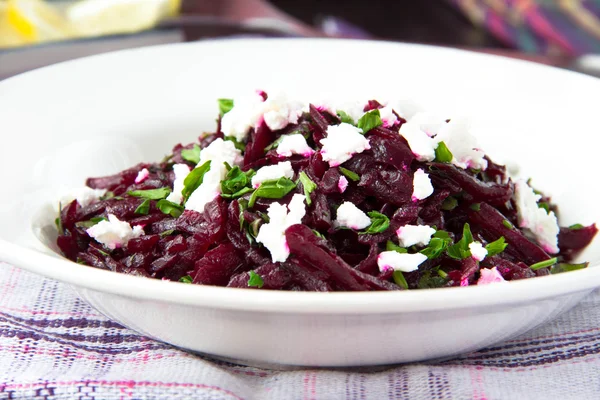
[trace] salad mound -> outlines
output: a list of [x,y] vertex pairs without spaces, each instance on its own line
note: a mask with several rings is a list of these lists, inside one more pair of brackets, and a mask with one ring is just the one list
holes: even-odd
[[492,284],[586,268],[588,263],[572,264],[573,257],[592,241],[597,231],[596,225],[558,227],[556,206],[548,197],[533,189],[527,181],[509,176],[505,166],[494,163],[478,145],[465,119],[440,117],[427,112],[405,113],[402,106],[374,101],[318,104],[306,104],[260,91],[242,99],[220,99],[216,132],[202,135],[195,143],[174,146],[172,153],[159,162],[140,164],[114,175],[87,179],[86,186],[65,196],[59,206],[57,246],[68,259],[88,266],[134,275],[195,284],[297,291],[348,291],[399,290]]

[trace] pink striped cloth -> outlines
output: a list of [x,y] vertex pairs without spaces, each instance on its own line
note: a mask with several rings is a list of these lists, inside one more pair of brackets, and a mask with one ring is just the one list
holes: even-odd
[[123,399],[422,399],[597,399],[600,392],[600,289],[567,314],[525,336],[450,361],[405,365],[388,368],[359,368],[348,370],[321,370],[273,371],[229,364],[195,356],[137,334],[107,319],[78,299],[70,287],[0,263],[0,399],[70,400]]

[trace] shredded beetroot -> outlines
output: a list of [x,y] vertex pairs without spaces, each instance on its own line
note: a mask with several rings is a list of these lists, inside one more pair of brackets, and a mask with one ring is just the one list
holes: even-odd
[[[363,133],[371,148],[355,154],[337,168],[324,161],[320,151],[329,127],[344,122],[364,126],[358,121],[348,121],[348,114],[335,115],[321,107],[310,105],[305,113],[281,130],[270,130],[266,116],[250,129],[243,143],[235,141],[236,147],[242,147],[237,179],[227,183],[221,181],[221,191],[198,212],[167,201],[167,194],[174,189],[174,164],[184,164],[193,170],[198,166],[199,152],[217,140],[230,140],[222,131],[222,116],[216,133],[201,136],[197,142],[186,145],[177,144],[162,162],[140,164],[114,175],[87,179],[87,187],[106,190],[107,194],[83,207],[75,200],[61,207],[57,245],[68,259],[93,267],[139,276],[206,285],[300,291],[351,291],[396,290],[474,285],[478,283],[481,268],[495,268],[505,281],[511,281],[586,267],[567,263],[592,241],[598,231],[595,225],[560,228],[557,238],[559,254],[552,254],[536,240],[532,232],[519,228],[515,186],[503,167],[485,156],[486,169],[480,170],[458,167],[448,157],[423,163],[399,130],[410,121],[394,111],[399,123],[392,126],[371,125]],[[273,262],[271,251],[256,238],[262,227],[269,223],[269,206],[275,202],[287,206],[295,194],[307,195],[302,223],[289,226],[282,234],[290,254],[284,262]],[[288,160],[293,170],[292,189],[277,197],[252,196],[255,189],[250,183],[252,171]],[[99,238],[90,236],[87,230],[96,224],[107,224],[108,215],[144,231],[111,250]],[[338,206],[348,201],[371,219],[371,225],[363,229],[340,226],[336,221]],[[380,256],[384,251],[413,254],[421,252],[428,257],[415,270],[378,264]],[[315,153],[280,156],[276,150],[279,138],[290,134],[301,134]],[[408,225],[425,225],[436,232],[427,244],[409,244],[403,247],[397,230]],[[426,173],[433,188],[425,197],[413,197],[413,180],[417,170]],[[489,254],[480,261],[470,254],[468,244],[484,245]],[[149,198],[134,193],[164,189],[166,194]],[[384,106],[372,99],[363,108],[371,113]],[[540,204],[554,211],[558,210],[548,197],[542,197]],[[549,267],[536,268],[539,262],[555,263]]]

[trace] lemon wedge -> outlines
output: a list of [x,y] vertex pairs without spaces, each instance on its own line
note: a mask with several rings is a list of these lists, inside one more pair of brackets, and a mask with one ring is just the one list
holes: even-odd
[[153,27],[163,18],[174,15],[178,12],[181,1],[177,0],[81,0],[66,8],[66,15],[68,20],[78,36],[94,36],[110,34],[129,33],[136,32]]
[[52,40],[64,39],[72,36],[72,31],[64,17],[55,8],[41,0],[8,0],[5,3],[1,18],[0,27],[0,37],[5,34],[9,37],[17,44],[26,44]]

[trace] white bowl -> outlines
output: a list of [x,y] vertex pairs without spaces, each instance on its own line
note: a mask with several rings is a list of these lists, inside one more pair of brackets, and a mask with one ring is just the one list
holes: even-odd
[[[25,74],[0,83],[0,166],[3,175],[0,202],[0,259],[27,270],[71,284],[83,299],[111,318],[135,330],[178,347],[250,363],[298,366],[347,366],[388,364],[451,356],[489,346],[522,333],[571,308],[600,283],[600,268],[490,286],[380,293],[291,293],[186,285],[117,274],[71,263],[53,252],[53,211],[49,203],[67,187],[83,186],[85,177],[113,173],[140,161],[159,160],[176,142],[191,142],[204,130],[213,130],[217,107],[214,99],[261,88],[279,88],[303,98],[343,97],[350,98],[413,98],[429,109],[469,115],[484,147],[493,158],[518,160],[524,174],[533,177],[535,185],[549,192],[560,206],[562,225],[600,221],[599,191],[596,175],[597,106],[594,95],[600,92],[600,81],[582,75],[525,62],[443,48],[375,42],[319,40],[231,40],[149,48],[119,52],[64,63]],[[600,260],[600,245],[598,239],[579,257],[595,266]]]

